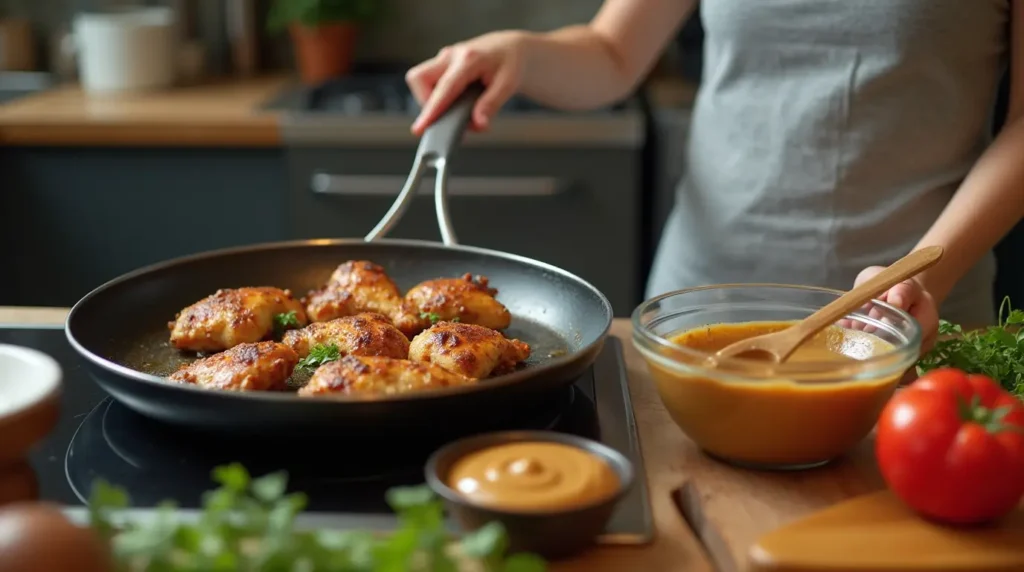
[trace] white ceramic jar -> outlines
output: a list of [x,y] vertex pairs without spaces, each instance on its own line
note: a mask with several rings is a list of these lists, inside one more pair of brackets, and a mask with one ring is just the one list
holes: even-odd
[[83,87],[87,92],[99,94],[147,91],[169,87],[175,82],[177,57],[177,32],[174,11],[168,8],[132,8],[102,12],[86,12],[77,15],[74,22],[74,33],[77,46],[79,73]]

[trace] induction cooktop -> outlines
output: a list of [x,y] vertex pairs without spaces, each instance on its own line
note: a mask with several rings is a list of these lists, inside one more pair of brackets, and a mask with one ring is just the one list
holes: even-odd
[[[289,490],[305,492],[310,504],[297,523],[299,527],[389,529],[397,523],[385,503],[385,491],[392,486],[422,484],[425,459],[442,444],[410,435],[384,442],[361,439],[358,435],[311,435],[307,438],[271,439],[193,430],[165,424],[141,415],[113,399],[91,380],[60,328],[0,326],[0,343],[32,347],[53,356],[63,367],[64,381],[60,419],[54,431],[31,453],[30,461],[39,481],[41,500],[64,504],[73,518],[83,519],[91,485],[98,477],[127,490],[135,510],[132,516],[144,518],[163,500],[174,500],[188,519],[201,504],[202,493],[217,486],[210,478],[213,467],[238,461],[256,476],[283,469],[289,473]],[[645,475],[627,386],[621,344],[617,338],[609,338],[593,367],[574,384],[525,417],[509,422],[507,429],[541,429],[571,433],[603,442],[629,457],[637,472],[635,485],[618,507],[599,542],[622,544],[644,544],[652,538],[652,523]]]

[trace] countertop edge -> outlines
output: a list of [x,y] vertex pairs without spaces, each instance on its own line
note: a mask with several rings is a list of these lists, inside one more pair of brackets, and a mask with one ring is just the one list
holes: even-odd
[[29,147],[52,146],[104,147],[119,146],[209,146],[264,147],[281,145],[281,112],[264,108],[267,103],[295,82],[286,75],[277,74],[250,78],[212,78],[202,84],[177,86],[166,90],[130,94],[88,95],[76,83],[62,84],[0,104],[0,146],[22,146]]
[[[285,74],[246,79],[214,79],[202,85],[177,87],[166,91],[120,96],[88,96],[75,84],[59,85],[0,105],[0,147],[168,147],[282,147],[288,145],[366,144],[367,133],[371,133],[370,144],[383,142],[409,144],[407,118],[364,119],[341,124],[339,118],[320,115],[298,115],[267,106],[296,81]],[[494,132],[477,136],[469,144],[561,146],[571,143],[592,146],[639,146],[643,138],[643,120],[637,113],[618,117],[558,118],[554,120],[499,121]],[[680,80],[652,79],[646,86],[656,108],[687,107],[693,98],[694,87]]]
[[279,126],[274,122],[255,121],[250,124],[229,124],[193,123],[174,124],[142,122],[126,123],[63,123],[47,124],[33,123],[0,125],[0,147],[59,147],[64,146],[87,147],[162,147],[173,146],[196,147],[278,147],[282,145]]

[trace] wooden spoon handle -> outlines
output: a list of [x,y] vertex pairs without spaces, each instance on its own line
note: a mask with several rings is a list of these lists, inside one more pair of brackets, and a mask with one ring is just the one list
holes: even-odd
[[900,259],[877,274],[811,315],[787,332],[792,337],[792,348],[797,347],[813,334],[826,328],[892,287],[934,265],[942,258],[943,248],[939,246],[930,246],[915,251]]

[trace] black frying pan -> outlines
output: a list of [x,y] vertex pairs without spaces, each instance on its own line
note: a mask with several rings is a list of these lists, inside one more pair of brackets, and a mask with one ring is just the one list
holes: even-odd
[[[247,432],[294,433],[345,430],[368,436],[410,435],[409,431],[457,434],[481,430],[528,413],[556,398],[594,362],[607,335],[613,314],[608,300],[591,284],[559,268],[516,255],[458,245],[450,225],[446,200],[447,162],[463,133],[480,88],[473,85],[423,137],[408,181],[382,222],[364,239],[317,240],[274,243],[221,250],[176,259],[134,271],[96,288],[76,304],[67,318],[66,335],[96,382],[118,400],[141,414],[174,424]],[[424,280],[472,273],[486,275],[514,317],[506,334],[531,344],[532,357],[517,371],[469,386],[418,392],[384,398],[302,398],[290,393],[220,391],[167,382],[162,378],[190,359],[170,346],[168,324],[179,310],[221,288],[265,285],[291,289],[298,296],[322,285],[338,265],[353,258],[379,263],[403,291]],[[436,207],[443,242],[381,239],[404,212],[424,171],[432,166],[436,171]]]

